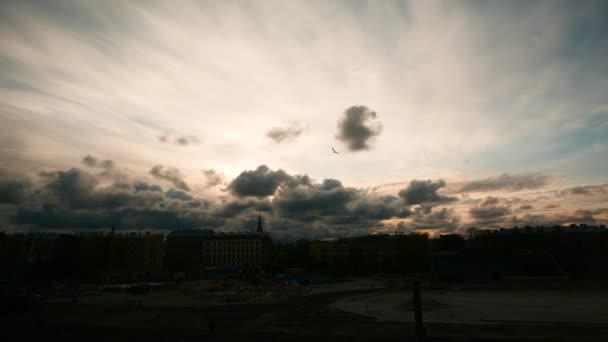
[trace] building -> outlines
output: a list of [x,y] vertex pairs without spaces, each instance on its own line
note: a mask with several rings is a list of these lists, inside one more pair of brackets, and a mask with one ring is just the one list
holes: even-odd
[[102,232],[82,233],[78,234],[82,259],[84,266],[101,271],[101,276],[106,282],[125,281],[136,281],[159,277],[163,274],[164,238],[163,234],[153,234],[149,232],[136,232],[116,233],[113,227],[111,232]]
[[207,229],[176,230],[170,233],[167,237],[166,246],[168,267],[170,272],[184,272],[188,274],[193,274],[207,266],[237,267],[244,266],[262,266],[270,263],[272,255],[272,242],[270,234],[263,231],[261,214],[259,215],[257,228],[256,232],[217,232]]

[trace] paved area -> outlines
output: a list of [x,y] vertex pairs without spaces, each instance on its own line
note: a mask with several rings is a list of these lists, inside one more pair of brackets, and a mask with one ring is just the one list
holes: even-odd
[[[448,292],[422,292],[423,318],[425,322],[434,323],[489,323],[493,322],[502,323],[514,322],[579,323],[608,324],[608,292],[598,291],[580,292],[576,291],[526,292],[499,292],[452,291]],[[340,299],[330,305],[334,308],[353,313],[374,317],[381,321],[408,322],[413,322],[413,314],[411,302],[411,293],[385,293],[354,296]]]

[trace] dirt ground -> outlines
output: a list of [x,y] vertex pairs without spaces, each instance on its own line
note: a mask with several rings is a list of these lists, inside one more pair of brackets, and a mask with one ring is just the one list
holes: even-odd
[[[40,303],[29,311],[0,317],[0,328],[9,336],[19,336],[23,339],[59,339],[63,341],[131,341],[135,339],[151,341],[303,341],[331,339],[337,341],[414,341],[414,327],[411,321],[411,295],[408,290],[392,286],[384,279],[352,279],[345,283],[285,289],[279,297],[273,296],[271,288],[223,288],[214,292],[210,286],[201,298],[200,287],[193,283],[140,295],[117,293],[105,293],[94,296],[77,298],[50,298]],[[423,293],[423,304],[429,308],[424,314],[428,341],[608,341],[608,314],[604,308],[608,307],[608,292],[580,293],[574,292],[554,293],[548,296],[539,292],[427,291]],[[359,312],[361,303],[367,303],[367,311]],[[485,315],[482,321],[478,315],[482,310]],[[382,307],[391,309],[386,312],[382,311]]]

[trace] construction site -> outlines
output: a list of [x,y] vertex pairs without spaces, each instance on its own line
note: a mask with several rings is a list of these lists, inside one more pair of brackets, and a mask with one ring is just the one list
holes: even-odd
[[[56,338],[65,341],[131,340],[135,338],[150,341],[300,341],[318,339],[376,341],[416,341],[411,283],[404,277],[377,276],[364,278],[315,279],[307,284],[296,281],[260,281],[256,285],[232,279],[127,285],[107,287],[86,287],[58,289],[55,294],[29,301],[27,309],[6,315],[0,320],[2,329],[14,336],[26,338]],[[608,292],[601,290],[602,284],[544,280],[540,281],[435,284],[431,282],[422,282],[421,302],[426,341],[605,341],[608,334]]]

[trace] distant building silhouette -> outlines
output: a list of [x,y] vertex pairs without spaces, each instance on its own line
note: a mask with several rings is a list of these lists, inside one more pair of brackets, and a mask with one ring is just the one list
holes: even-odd
[[207,229],[176,230],[169,234],[166,241],[167,263],[170,272],[183,272],[193,274],[199,272],[204,266],[262,266],[270,263],[272,256],[272,242],[270,233],[263,231],[261,214],[259,215],[257,228],[256,232],[217,232]]

